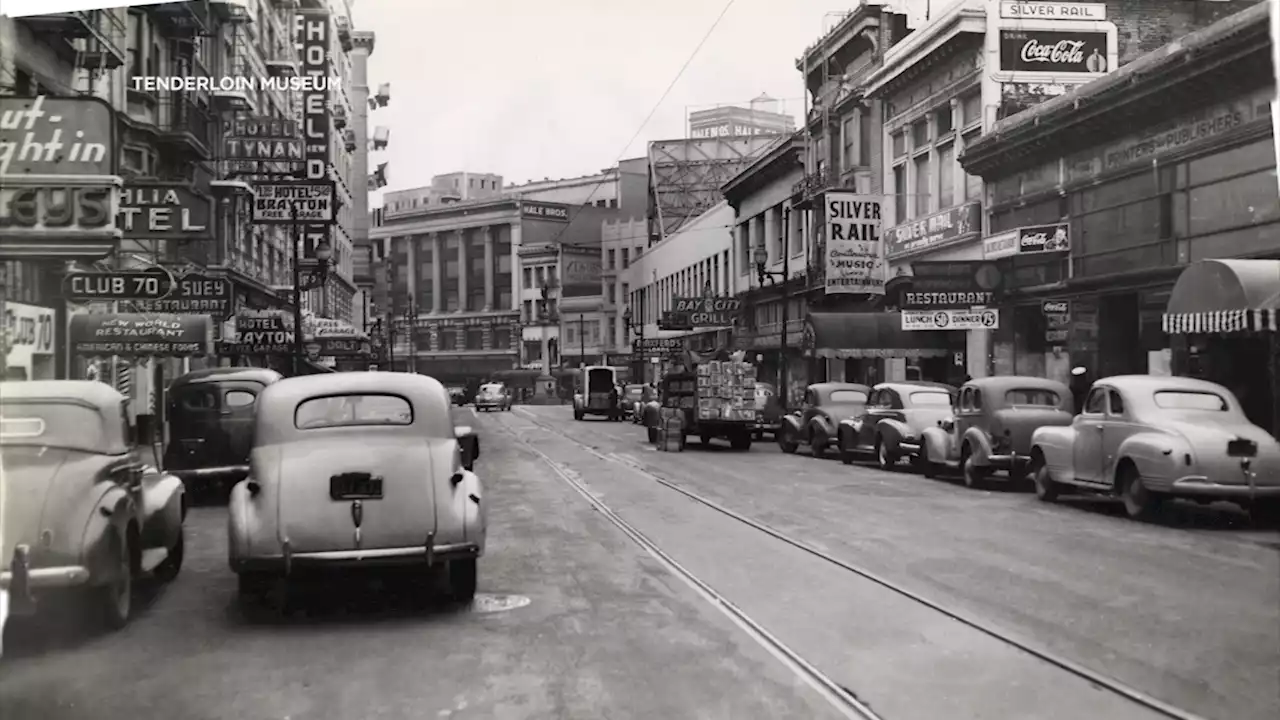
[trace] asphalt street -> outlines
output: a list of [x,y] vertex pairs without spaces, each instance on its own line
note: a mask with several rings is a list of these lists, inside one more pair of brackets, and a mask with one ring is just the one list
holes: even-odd
[[574,422],[563,407],[530,407],[487,418],[571,469],[604,501],[825,672],[890,718],[1013,718],[1148,717],[1134,704],[1020,651],[1001,650],[999,641],[833,565],[816,559],[657,482],[655,476],[786,534],[1001,634],[1193,715],[1234,720],[1280,717],[1280,532],[1252,527],[1243,514],[1227,506],[1172,505],[1155,523],[1133,522],[1112,501],[1080,498],[1051,506],[1013,489],[969,490],[961,484],[797,454],[784,456],[772,442],[757,442],[749,452],[734,452],[720,442],[706,449],[694,438],[684,453],[660,453],[644,442],[644,430],[628,423]]
[[[59,612],[8,631],[0,668],[0,718],[7,720],[346,720],[450,718],[502,719],[597,718],[842,718],[816,690],[610,522],[533,451],[501,428],[510,413],[480,418],[482,453],[476,469],[486,481],[491,528],[475,606],[463,609],[423,600],[426,589],[417,584],[359,582],[314,588],[299,611],[286,617],[245,617],[235,601],[235,580],[226,563],[224,507],[195,507],[189,516],[186,566],[173,585],[141,592],[144,608],[126,630],[108,635],[90,635]],[[466,409],[460,423],[473,423]]]

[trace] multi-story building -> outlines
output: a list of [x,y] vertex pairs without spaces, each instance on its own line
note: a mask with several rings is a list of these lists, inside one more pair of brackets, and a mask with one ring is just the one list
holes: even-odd
[[[1234,390],[1251,419],[1274,434],[1280,429],[1280,309],[1280,210],[1276,203],[1276,141],[1270,106],[1276,93],[1267,3],[1258,3],[1209,27],[1180,36],[1174,43],[1133,59],[1114,73],[997,122],[959,158],[966,170],[982,177],[987,185],[987,231],[981,243],[986,256],[1004,269],[1007,287],[1000,328],[993,333],[995,373],[1058,376],[1070,367],[1084,367],[1093,378],[1130,373],[1193,375],[1220,382]],[[1054,252],[1044,252],[1047,239],[1060,241]]]
[[[904,278],[889,289],[888,303],[907,298],[911,313],[930,312],[934,318],[972,310],[936,298],[936,306],[910,303],[911,276],[948,270],[942,263],[973,263],[985,259],[981,237],[990,209],[983,204],[989,192],[979,176],[966,173],[958,158],[1000,119],[1099,78],[1160,45],[1239,9],[1242,3],[1172,3],[1159,0],[1116,0],[1104,3],[1011,3],[994,0],[962,0],[936,9],[919,2],[898,3],[905,13],[898,15],[880,66],[864,80],[863,93],[883,105],[883,125],[876,140],[883,149],[875,170],[885,192],[884,242],[888,276]],[[947,331],[947,348],[957,353],[966,373],[977,378],[994,372],[996,354],[989,325]],[[1038,371],[1065,378],[1069,368],[1059,362]]]
[[688,120],[689,138],[704,138],[791,134],[796,130],[795,118],[790,114],[782,112],[780,103],[766,94],[762,94],[750,102],[747,107],[733,106],[723,106],[689,112]]

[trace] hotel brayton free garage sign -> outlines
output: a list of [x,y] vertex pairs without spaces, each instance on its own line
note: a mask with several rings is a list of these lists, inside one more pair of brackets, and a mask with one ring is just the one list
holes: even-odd
[[311,225],[332,225],[335,221],[335,204],[336,186],[333,181],[317,180],[297,181],[259,182],[254,185],[255,194],[252,212],[252,222],[256,224],[287,224],[296,222]]

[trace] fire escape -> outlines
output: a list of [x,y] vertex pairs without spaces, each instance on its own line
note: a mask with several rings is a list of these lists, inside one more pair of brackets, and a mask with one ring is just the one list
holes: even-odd
[[41,37],[66,62],[76,68],[88,71],[88,82],[84,91],[89,92],[103,72],[121,67],[126,63],[126,26],[119,16],[112,10],[87,10],[53,14],[19,17],[14,20],[26,25],[31,32]]

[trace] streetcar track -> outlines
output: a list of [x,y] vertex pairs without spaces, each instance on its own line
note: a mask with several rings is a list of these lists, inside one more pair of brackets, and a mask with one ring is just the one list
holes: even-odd
[[[840,559],[817,547],[713,501],[655,472],[636,459],[616,453],[603,453],[594,445],[576,438],[520,408],[520,415],[538,427],[573,443],[599,459],[622,465],[700,504],[828,563],[854,574],[1018,650],[1146,708],[1176,720],[1208,720],[1201,716],[1174,706],[1017,635],[941,602],[928,599],[921,594],[865,568]],[[510,433],[554,467],[556,463],[528,442],[504,426],[504,430]],[[849,697],[854,695],[842,688]]]
[[[763,648],[808,684],[835,709],[845,717],[854,720],[884,720],[850,690],[816,668],[716,590],[665,552],[653,541],[621,517],[597,496],[569,469],[549,456],[512,429],[504,425],[500,427],[537,456],[559,477],[583,497],[608,520],[674,575],[691,587],[697,594],[727,617]],[[588,448],[590,452],[604,459],[609,459],[595,450]],[[532,421],[541,428],[541,423]]]

